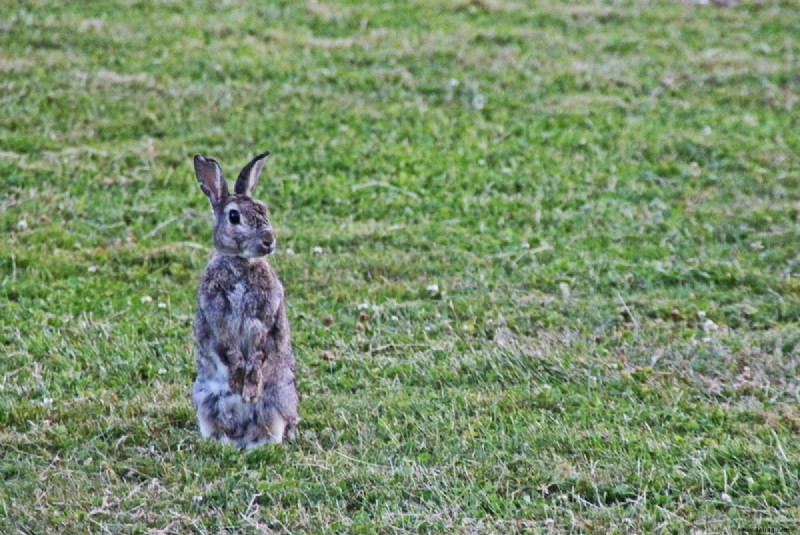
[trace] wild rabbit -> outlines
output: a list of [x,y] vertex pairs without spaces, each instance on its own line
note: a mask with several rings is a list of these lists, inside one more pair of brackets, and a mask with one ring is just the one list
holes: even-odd
[[242,447],[252,447],[267,443],[278,443],[295,438],[298,424],[298,396],[296,388],[295,366],[282,285],[273,269],[262,257],[275,251],[276,245],[266,205],[250,197],[269,152],[257,156],[243,168],[236,181],[233,194],[229,194],[222,170],[215,160],[198,155],[194,159],[195,174],[202,190],[210,200],[214,216],[213,234],[215,253],[202,274],[198,290],[198,308],[194,325],[198,372],[193,389],[193,399],[202,436],[230,442]]

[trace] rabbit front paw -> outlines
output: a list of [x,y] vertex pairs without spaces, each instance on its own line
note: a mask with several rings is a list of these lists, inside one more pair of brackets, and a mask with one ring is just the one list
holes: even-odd
[[242,394],[245,380],[246,370],[243,362],[239,362],[231,366],[229,370],[229,389],[235,394]]
[[226,351],[228,373],[228,381],[230,390],[235,394],[241,394],[244,382],[246,369],[245,368],[245,360],[241,352],[235,349],[230,349]]
[[263,389],[262,378],[263,380],[261,367],[259,363],[248,363],[246,373],[244,379],[244,384],[242,392],[242,398],[247,403],[251,403],[260,397]]

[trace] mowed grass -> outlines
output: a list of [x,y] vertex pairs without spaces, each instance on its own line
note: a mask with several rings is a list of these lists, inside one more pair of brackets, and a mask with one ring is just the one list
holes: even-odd
[[[508,2],[501,0],[422,2],[3,2],[0,6],[0,470],[0,533],[218,533],[222,532],[495,533],[737,533],[743,528],[800,529],[800,331],[800,13],[794,1],[741,1],[729,7],[699,2]],[[199,438],[190,399],[194,368],[191,332],[197,278],[210,253],[210,211],[191,170],[191,154],[217,157],[231,179],[248,159],[264,149],[274,152],[257,191],[271,206],[280,251],[271,259],[286,287],[302,397],[302,434],[295,444],[245,452]]]

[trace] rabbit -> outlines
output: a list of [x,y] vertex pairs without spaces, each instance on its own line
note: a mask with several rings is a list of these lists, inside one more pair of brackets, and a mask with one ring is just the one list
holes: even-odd
[[215,252],[201,275],[198,291],[198,306],[194,326],[194,334],[198,368],[192,396],[201,435],[247,448],[296,439],[299,418],[294,356],[292,350],[283,287],[275,272],[263,257],[276,251],[276,241],[265,204],[250,197],[270,152],[266,152],[257,156],[244,167],[236,180],[233,194],[229,194],[225,178],[217,161],[198,155],[194,157],[194,170],[201,189],[210,200],[214,216],[213,237]]

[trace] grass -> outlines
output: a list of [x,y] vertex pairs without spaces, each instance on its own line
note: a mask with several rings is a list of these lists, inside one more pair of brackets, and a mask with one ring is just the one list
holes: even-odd
[[[729,7],[697,2],[504,1],[271,3],[146,1],[60,3],[43,0],[0,4],[0,318],[0,533],[433,532],[734,533],[753,528],[800,529],[800,386],[797,379],[800,360],[800,116],[798,112],[800,21],[793,1],[741,1]],[[195,368],[191,335],[196,281],[210,251],[209,208],[192,175],[190,155],[199,152],[218,158],[231,177],[255,152],[274,151],[259,189],[280,232],[273,262],[286,285],[302,395],[302,436],[291,446],[244,452],[199,438],[189,398]]]

